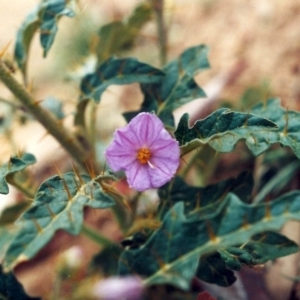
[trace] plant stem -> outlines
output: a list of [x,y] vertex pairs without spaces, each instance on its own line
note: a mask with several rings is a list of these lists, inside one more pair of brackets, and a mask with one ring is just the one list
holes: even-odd
[[19,179],[17,178],[19,177],[14,174],[6,176],[6,180],[7,182],[15,187],[20,191],[27,197],[31,200],[33,200],[35,196],[36,190],[31,187],[27,186],[29,185],[25,183]]
[[117,246],[119,245],[115,242],[105,237],[99,233],[99,232],[84,224],[82,226],[81,233],[83,234],[98,244],[102,246]]
[[164,15],[164,0],[152,0],[153,6],[154,11],[155,11],[157,22],[157,31],[159,44],[160,50],[160,62],[161,66],[165,66],[167,59],[167,36],[165,24]]
[[83,149],[77,140],[75,136],[62,127],[60,122],[50,113],[45,109],[39,105],[39,102],[34,99],[26,90],[23,86],[19,84],[11,74],[2,61],[0,61],[0,79],[6,86],[18,99],[28,110],[45,128],[51,135],[59,141],[59,142],[65,149],[77,162],[81,166],[85,169],[86,168],[85,161],[88,153]]

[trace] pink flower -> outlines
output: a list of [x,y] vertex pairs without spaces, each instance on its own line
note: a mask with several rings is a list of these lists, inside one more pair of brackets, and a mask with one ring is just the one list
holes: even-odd
[[139,191],[143,191],[152,188],[157,188],[169,181],[174,175],[179,165],[180,157],[180,151],[178,142],[166,131],[162,122],[158,117],[153,114],[147,113],[140,113],[130,121],[129,125],[115,131],[113,140],[106,150],[105,155],[110,168],[114,171],[124,170],[126,174],[129,186]]
[[94,296],[98,299],[105,300],[140,300],[142,297],[144,291],[144,287],[142,281],[137,277],[111,277],[97,283],[94,288],[93,291]]

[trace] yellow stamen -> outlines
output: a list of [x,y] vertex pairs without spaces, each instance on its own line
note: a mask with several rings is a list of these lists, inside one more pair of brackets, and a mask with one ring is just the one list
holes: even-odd
[[149,163],[149,159],[151,158],[151,151],[147,148],[140,148],[137,153],[137,158],[140,162],[141,164],[145,164]]

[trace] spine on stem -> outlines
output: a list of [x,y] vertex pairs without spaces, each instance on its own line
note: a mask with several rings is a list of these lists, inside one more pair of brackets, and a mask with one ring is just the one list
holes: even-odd
[[86,159],[88,155],[86,152],[77,140],[75,135],[74,135],[61,126],[61,123],[50,113],[45,109],[39,105],[39,102],[34,99],[20,83],[14,78],[1,60],[0,61],[0,79],[4,84],[15,96],[28,110],[44,127],[65,149],[74,159],[81,167],[86,168]]

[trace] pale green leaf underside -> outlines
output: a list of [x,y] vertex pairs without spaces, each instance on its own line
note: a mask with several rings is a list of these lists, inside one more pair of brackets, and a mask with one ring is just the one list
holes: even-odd
[[8,248],[5,257],[4,266],[6,270],[10,270],[20,262],[31,259],[41,249],[50,241],[56,231],[60,229],[64,230],[70,234],[75,235],[80,232],[83,221],[83,210],[85,206],[96,208],[107,208],[114,205],[114,200],[102,190],[101,185],[86,175],[81,175],[80,179],[73,173],[67,173],[61,177],[55,176],[42,183],[38,190],[31,206],[18,220],[18,232]]
[[6,176],[13,174],[24,169],[28,166],[35,163],[36,161],[35,157],[31,154],[27,153],[25,153],[20,157],[14,156],[10,158],[9,162],[4,164],[0,167],[0,193],[3,194],[8,194],[9,190],[8,184],[7,184],[6,180]]
[[253,135],[257,133],[262,134],[262,135],[273,130],[277,130],[277,125],[271,121],[265,118],[249,113],[235,112],[229,109],[221,108],[202,120],[198,120],[191,129],[188,124],[189,120],[188,114],[183,115],[174,134],[181,146],[181,153],[183,155],[205,144],[208,144],[219,152],[229,152],[233,150],[237,142],[242,139],[245,139],[247,144],[251,151],[254,151],[253,147],[250,147],[253,140]]
[[119,262],[119,270],[122,275],[129,274],[138,274],[144,277],[146,285],[168,283],[179,287],[183,289],[188,289],[190,285],[191,280],[195,273],[199,257],[206,254],[212,253],[217,250],[246,243],[252,235],[269,230],[279,230],[285,222],[292,219],[296,220],[300,220],[300,191],[295,191],[284,195],[273,201],[265,204],[253,205],[248,205],[243,203],[233,194],[229,194],[223,202],[221,206],[215,214],[201,218],[195,214],[185,215],[183,202],[179,202],[166,214],[162,225],[149,239],[141,248],[128,250],[124,251]]

